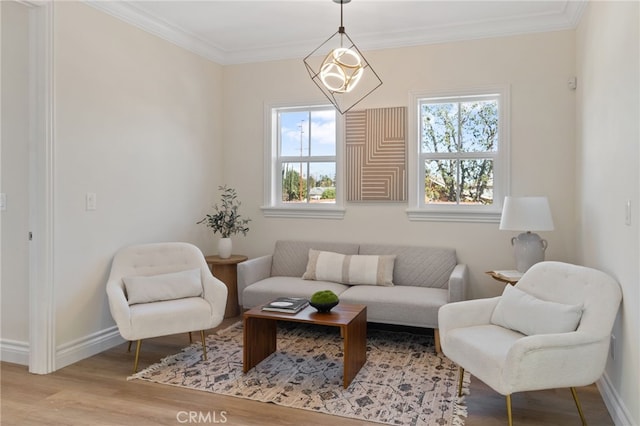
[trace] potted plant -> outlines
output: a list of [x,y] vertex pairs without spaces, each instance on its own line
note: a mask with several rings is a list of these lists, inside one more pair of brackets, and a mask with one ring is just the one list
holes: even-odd
[[339,304],[339,297],[335,293],[330,290],[321,290],[313,294],[310,300],[310,305],[315,308],[316,308],[319,313],[326,313],[330,312],[332,308]]
[[204,224],[213,230],[214,234],[220,233],[222,238],[218,241],[218,255],[222,258],[228,258],[231,256],[232,248],[231,236],[240,233],[246,236],[249,229],[247,225],[251,219],[242,217],[238,211],[241,203],[237,198],[236,190],[225,185],[217,188],[222,191],[221,200],[221,205],[216,204],[214,207],[214,213],[208,214],[196,224]]

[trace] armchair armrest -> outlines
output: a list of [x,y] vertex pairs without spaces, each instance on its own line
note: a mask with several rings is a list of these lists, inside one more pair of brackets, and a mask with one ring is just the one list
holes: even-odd
[[247,260],[237,265],[237,281],[239,305],[243,307],[242,295],[245,288],[256,282],[270,277],[272,260],[272,255],[267,255]]
[[495,307],[501,297],[495,297],[493,298],[477,299],[451,303],[447,304],[439,308],[438,317],[438,323],[442,340],[444,340],[448,331],[458,328],[480,325],[490,324],[490,319]]
[[123,337],[128,340],[132,340],[130,314],[130,310],[124,289],[124,285],[121,278],[109,278],[106,287],[110,312]]
[[[599,379],[605,366],[608,353],[609,337],[604,338],[580,331],[566,333],[531,335],[518,340],[509,351],[503,371],[504,382],[510,384],[510,392],[573,386],[585,386],[593,383]],[[540,374],[540,365],[545,365],[544,374]]]
[[468,269],[466,264],[459,264],[454,267],[449,279],[448,290],[449,288],[448,302],[456,302],[466,300],[468,284],[469,279],[468,278]]
[[224,317],[228,293],[228,290],[225,284],[217,278],[213,276],[209,268],[205,266],[202,271],[203,298],[210,304],[212,313],[212,322],[220,323]]

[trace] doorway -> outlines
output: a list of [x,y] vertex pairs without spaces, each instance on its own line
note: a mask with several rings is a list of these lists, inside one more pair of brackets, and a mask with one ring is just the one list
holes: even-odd
[[53,98],[52,84],[53,68],[52,52],[53,6],[51,2],[1,1],[0,6],[1,31],[0,38],[2,50],[0,77],[2,86],[0,111],[1,115],[0,178],[3,208],[0,220],[1,254],[0,264],[2,323],[0,334],[3,360],[29,365],[29,372],[44,374],[55,370],[55,353],[53,277]]

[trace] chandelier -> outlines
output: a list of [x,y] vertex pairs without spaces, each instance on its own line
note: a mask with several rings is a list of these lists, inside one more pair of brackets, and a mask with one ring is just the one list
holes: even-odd
[[346,32],[343,25],[343,4],[350,2],[352,0],[332,0],[340,5],[340,25],[337,32],[304,58],[304,63],[312,80],[341,114],[345,113],[380,86],[382,82],[379,77]]

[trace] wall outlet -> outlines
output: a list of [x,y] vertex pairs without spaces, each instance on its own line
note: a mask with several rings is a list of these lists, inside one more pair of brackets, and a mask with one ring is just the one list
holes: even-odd
[[615,360],[615,342],[616,338],[615,335],[612,334],[610,338],[610,356],[612,360]]
[[2,211],[6,210],[6,193],[0,193],[0,210]]

